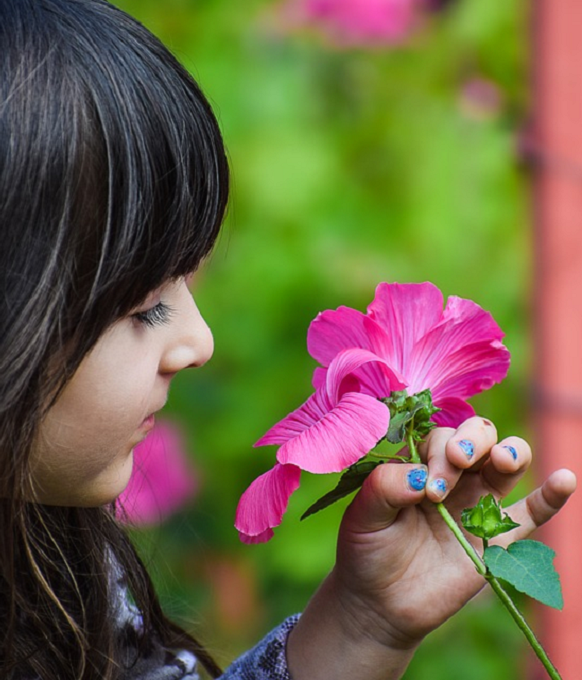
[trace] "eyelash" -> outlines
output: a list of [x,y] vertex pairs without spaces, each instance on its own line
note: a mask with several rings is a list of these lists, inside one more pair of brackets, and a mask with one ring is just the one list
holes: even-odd
[[150,327],[161,325],[168,323],[171,317],[173,310],[170,306],[165,303],[160,301],[160,302],[150,308],[133,314],[133,316],[138,322]]

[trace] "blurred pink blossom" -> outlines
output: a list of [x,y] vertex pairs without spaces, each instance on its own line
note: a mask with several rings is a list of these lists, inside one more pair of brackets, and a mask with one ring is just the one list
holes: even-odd
[[133,471],[128,485],[118,499],[118,518],[136,526],[153,525],[159,523],[187,505],[195,494],[198,486],[196,474],[184,450],[181,431],[175,426],[166,422],[159,422],[148,437],[134,449],[134,458]]
[[503,104],[503,96],[500,87],[494,82],[485,78],[479,77],[473,77],[463,83],[460,92],[459,102],[461,110],[466,117],[481,120],[493,118],[500,114]]
[[320,30],[334,43],[340,46],[358,46],[367,47],[398,43],[406,39],[414,26],[417,12],[417,5],[423,0],[287,0],[283,10],[296,25],[311,25]]

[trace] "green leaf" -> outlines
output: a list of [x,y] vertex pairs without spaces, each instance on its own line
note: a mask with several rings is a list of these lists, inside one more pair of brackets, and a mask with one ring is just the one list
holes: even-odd
[[405,440],[407,430],[412,429],[416,440],[420,441],[435,425],[429,418],[441,409],[433,406],[431,393],[429,389],[408,397],[406,390],[391,393],[390,397],[382,400],[389,408],[391,417],[388,432],[385,438],[391,443],[396,444]]
[[508,582],[519,591],[549,606],[559,609],[563,609],[563,600],[559,576],[555,570],[553,564],[555,553],[552,549],[542,543],[531,540],[522,540],[511,544],[506,550],[498,546],[492,546],[487,548],[484,553],[484,561],[490,572],[496,577]]
[[384,461],[362,461],[351,466],[341,477],[336,487],[331,491],[326,494],[309,507],[301,517],[302,520],[315,513],[331,505],[337,501],[360,488],[369,474]]
[[492,494],[485,497],[481,497],[475,507],[463,510],[461,517],[461,521],[463,526],[466,530],[474,535],[483,539],[488,540],[502,533],[510,531],[520,525],[512,520],[507,513],[502,515],[501,508],[501,504],[496,501]]
[[389,427],[386,438],[390,443],[395,444],[403,442],[405,438],[406,430],[406,426],[414,416],[411,412],[406,411],[406,412],[397,413],[391,417]]

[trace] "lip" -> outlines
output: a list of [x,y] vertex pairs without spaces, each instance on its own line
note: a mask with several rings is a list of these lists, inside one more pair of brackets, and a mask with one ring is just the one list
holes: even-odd
[[155,415],[152,413],[144,419],[139,428],[141,430],[149,431],[154,428],[155,422]]

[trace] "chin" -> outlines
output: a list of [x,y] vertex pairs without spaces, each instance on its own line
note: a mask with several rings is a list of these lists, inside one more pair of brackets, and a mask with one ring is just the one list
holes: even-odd
[[133,448],[124,457],[110,467],[90,483],[90,489],[86,495],[76,504],[80,507],[95,507],[107,505],[113,502],[121,495],[128,485],[130,480],[133,468]]
[[108,495],[108,499],[101,504],[111,503],[121,495],[128,485],[133,471],[133,448],[132,448],[126,458],[116,470],[115,479],[111,479],[111,491]]

